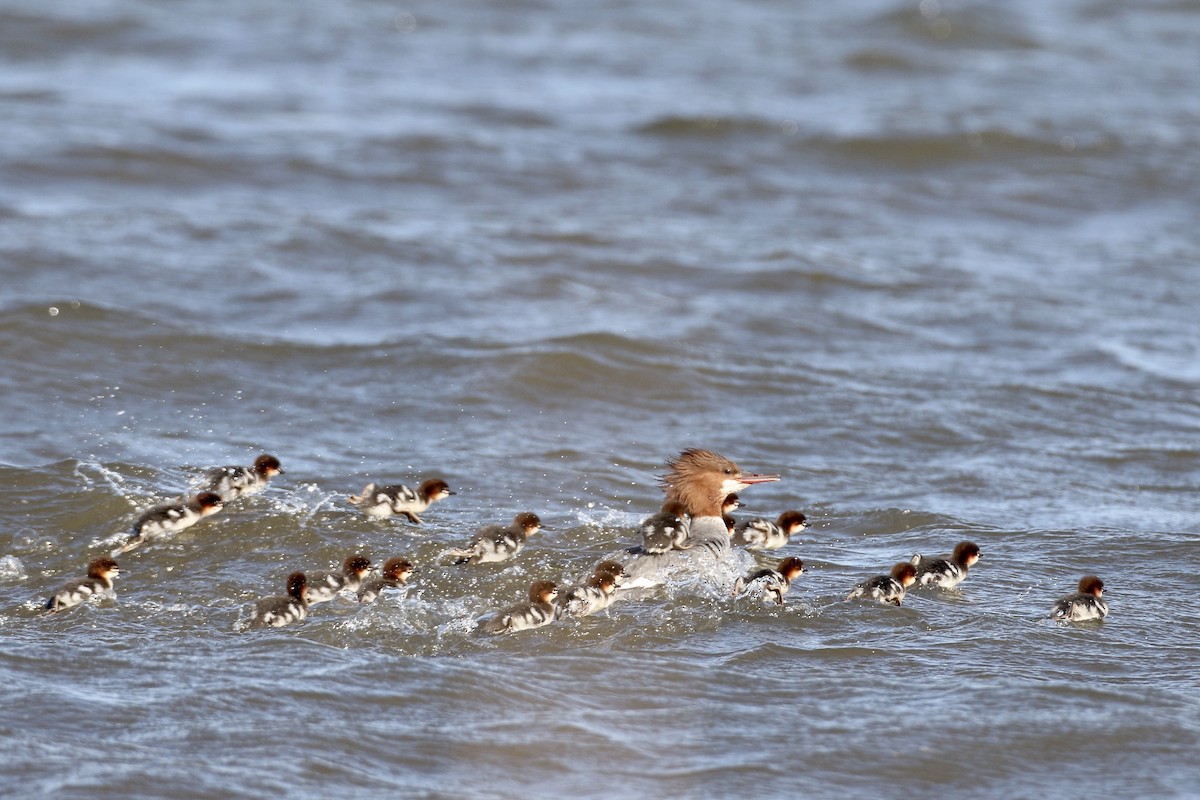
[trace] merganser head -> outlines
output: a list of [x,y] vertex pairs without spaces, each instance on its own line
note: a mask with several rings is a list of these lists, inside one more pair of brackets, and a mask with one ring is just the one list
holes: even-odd
[[307,579],[303,572],[295,572],[288,576],[286,583],[287,590],[287,594],[291,597],[303,603],[307,603]]
[[108,582],[119,575],[119,567],[116,561],[111,558],[106,557],[92,560],[88,566],[88,577]]
[[382,572],[383,578],[401,583],[405,583],[414,572],[413,565],[404,558],[396,557],[388,560],[384,565]]
[[964,541],[955,546],[953,553],[952,558],[955,563],[965,569],[974,566],[978,561],[980,557],[980,548],[972,542]]
[[543,604],[552,603],[558,594],[557,587],[554,582],[546,580],[540,580],[533,583],[529,591],[529,598],[532,603],[537,604]]
[[900,562],[894,565],[890,573],[891,577],[906,588],[910,586],[915,582],[916,576],[916,567],[910,562]]
[[456,493],[450,490],[448,485],[445,480],[435,478],[424,481],[419,488],[419,494],[429,502],[441,500]]
[[722,509],[726,497],[755,484],[780,480],[778,475],[764,475],[744,473],[732,460],[708,450],[694,448],[685,450],[677,457],[668,461],[669,472],[659,478],[667,494],[667,501],[679,501],[691,516],[722,516]]
[[201,515],[206,516],[221,510],[224,502],[220,495],[212,492],[204,492],[195,496],[194,501],[195,506]]
[[613,576],[615,586],[619,586],[628,575],[621,564],[610,560],[602,562],[595,567],[593,574],[594,577],[609,575]]
[[343,575],[348,576],[355,575],[360,579],[370,571],[371,567],[370,561],[366,558],[359,555],[355,555],[347,558],[343,564]]
[[1101,579],[1094,575],[1089,575],[1081,578],[1078,588],[1080,594],[1092,595],[1098,598],[1102,596],[1104,589],[1104,585]]
[[617,580],[616,576],[610,573],[600,573],[594,575],[587,581],[588,585],[597,588],[606,595],[611,594],[615,589],[617,585]]
[[255,461],[253,467],[254,472],[267,478],[273,477],[277,475],[283,474],[280,461],[276,457],[266,454],[261,454]]
[[782,560],[778,565],[776,569],[789,583],[797,576],[803,573],[803,561],[795,557],[790,557]]
[[377,485],[373,482],[369,482],[363,489],[360,494],[355,495],[353,494],[349,496],[349,502],[353,505],[359,505],[369,503],[373,498]]
[[804,530],[807,526],[807,519],[805,515],[798,511],[790,510],[782,513],[776,522],[777,526],[789,536]]
[[523,531],[527,537],[536,534],[540,530],[544,528],[548,530],[542,523],[539,517],[535,514],[531,512],[523,512],[516,515],[513,522],[513,526]]

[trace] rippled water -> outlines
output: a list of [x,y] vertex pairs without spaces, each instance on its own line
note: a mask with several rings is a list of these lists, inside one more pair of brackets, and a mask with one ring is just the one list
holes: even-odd
[[[0,4],[0,392],[0,684],[0,777],[12,796],[131,797],[317,795],[443,797],[836,797],[880,795],[1193,797],[1200,718],[1195,496],[1200,470],[1200,280],[1200,7],[1195,3],[742,2],[274,3],[14,2]],[[535,576],[574,581],[632,537],[661,497],[654,481],[670,455],[708,446],[783,481],[746,490],[741,518],[801,508],[814,525],[785,550],[809,564],[783,608],[760,608],[693,585],[620,601],[605,615],[497,639],[472,634],[476,618],[518,599]],[[124,555],[116,600],[42,618],[39,604],[126,531],[140,510],[185,490],[205,466],[249,462],[262,451],[278,454],[288,474],[173,540]],[[409,556],[421,571],[410,594],[366,607],[327,603],[294,629],[238,632],[252,599],[277,592],[292,569],[330,569],[351,553]],[[984,557],[959,592],[913,592],[900,610],[839,602],[855,582],[917,552],[942,555],[969,537]],[[422,528],[361,517],[345,501],[368,480],[411,483],[443,476],[459,493],[431,509]],[[450,569],[437,554],[523,509],[554,525],[511,564]],[[1088,571],[1104,577],[1113,614],[1103,624],[1053,626],[1040,617]]]

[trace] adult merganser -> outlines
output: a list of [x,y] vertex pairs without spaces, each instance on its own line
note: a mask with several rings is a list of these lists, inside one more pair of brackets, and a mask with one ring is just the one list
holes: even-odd
[[722,511],[727,496],[759,483],[778,481],[780,476],[744,473],[734,461],[711,451],[702,449],[687,449],[668,462],[669,472],[660,478],[668,502],[678,502],[689,516],[689,535],[684,544],[688,549],[637,555],[624,565],[631,578],[624,585],[629,588],[641,588],[662,584],[672,572],[681,569],[692,571],[722,563],[730,552],[730,539]]
[[911,562],[901,562],[894,565],[889,575],[876,576],[860,583],[847,595],[846,600],[858,598],[870,599],[884,604],[901,605],[908,587],[914,583],[916,578],[916,568]]
[[772,600],[779,605],[784,605],[784,596],[789,590],[791,581],[803,572],[803,562],[800,558],[791,557],[783,559],[774,569],[761,569],[737,580],[734,586],[734,595],[747,594],[757,594],[764,602]]
[[286,579],[287,594],[267,597],[256,601],[254,611],[250,623],[250,627],[282,627],[291,623],[304,620],[307,614],[308,603],[307,594],[307,582],[305,574],[301,572],[294,572]]
[[113,579],[119,576],[120,572],[117,562],[110,558],[99,558],[89,562],[87,577],[69,582],[57,590],[47,601],[44,607],[47,613],[53,613],[77,606],[93,596],[113,592]]
[[189,500],[170,502],[157,505],[143,513],[135,522],[130,535],[126,542],[113,555],[127,552],[147,541],[152,541],[183,530],[193,525],[201,519],[221,510],[224,502],[218,494],[211,492],[201,492]]
[[445,551],[442,556],[457,556],[455,563],[481,563],[506,561],[518,554],[529,537],[548,527],[544,526],[536,514],[529,512],[523,512],[516,515],[512,523],[505,527],[498,525],[490,525],[483,528],[476,534],[467,548],[455,548]]
[[950,558],[925,560],[920,554],[914,554],[910,562],[917,567],[916,583],[920,586],[926,587],[933,586],[944,589],[954,588],[966,578],[970,568],[976,564],[980,557],[980,548],[970,541],[963,541],[956,545]]
[[213,467],[205,472],[196,491],[217,493],[226,502],[236,498],[261,492],[266,488],[270,479],[283,473],[279,459],[267,454],[261,454],[250,467],[236,466]]
[[509,608],[498,613],[489,621],[482,626],[484,631],[491,634],[508,633],[545,626],[554,620],[555,612],[554,601],[558,595],[556,584],[547,580],[540,580],[533,583],[529,591],[529,602]]
[[413,565],[404,558],[396,557],[388,560],[383,566],[381,577],[365,582],[359,590],[357,596],[360,603],[372,603],[384,590],[404,588],[409,577],[415,573]]
[[404,485],[378,486],[373,482],[366,485],[360,494],[350,496],[349,502],[353,505],[360,507],[366,515],[374,517],[386,517],[396,514],[402,515],[414,524],[422,524],[418,513],[423,512],[433,503],[455,494],[443,479],[433,478],[422,482],[415,491]]
[[1087,575],[1080,579],[1077,592],[1063,597],[1057,601],[1050,614],[1051,618],[1058,621],[1084,621],[1104,619],[1108,613],[1107,603],[1102,598],[1104,587],[1103,581],[1095,575]]
[[750,551],[771,550],[781,548],[789,542],[790,537],[804,530],[807,526],[807,517],[797,510],[784,511],[775,522],[764,518],[755,518],[737,525],[730,541],[735,545],[745,546]]

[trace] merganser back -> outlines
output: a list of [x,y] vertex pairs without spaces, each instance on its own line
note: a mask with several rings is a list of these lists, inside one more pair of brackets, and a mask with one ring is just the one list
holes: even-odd
[[213,492],[201,492],[189,500],[164,503],[153,507],[138,517],[127,541],[113,555],[125,553],[146,542],[160,539],[188,528],[203,518],[221,510],[224,502],[220,496]]
[[100,558],[92,560],[89,564],[86,578],[74,580],[61,586],[47,601],[44,606],[46,613],[53,613],[71,608],[84,602],[91,597],[113,592],[113,579],[119,576],[120,570],[116,561],[111,558]]
[[976,564],[980,557],[979,547],[972,542],[964,541],[957,544],[951,556],[945,559],[923,559],[920,554],[914,554],[910,562],[917,567],[917,585],[925,587],[933,586],[943,589],[953,589],[966,578],[970,568]]
[[309,606],[329,601],[343,590],[357,593],[365,576],[370,572],[371,564],[368,559],[360,555],[354,555],[345,559],[341,572],[314,572],[306,575],[308,592],[307,599]]
[[847,595],[846,600],[861,598],[874,600],[880,603],[900,606],[905,596],[906,589],[914,583],[916,578],[916,568],[911,562],[901,562],[894,565],[889,575],[876,576],[860,583]]
[[556,584],[547,580],[540,580],[533,583],[529,591],[529,602],[509,608],[498,613],[482,627],[485,632],[492,634],[508,633],[545,626],[552,622],[555,616],[554,602],[558,595]]
[[256,601],[253,615],[250,622],[250,627],[280,627],[304,620],[307,614],[308,603],[307,596],[307,581],[304,572],[295,572],[287,577],[287,594],[267,597]]
[[535,513],[523,512],[516,515],[512,523],[505,527],[498,525],[489,525],[479,530],[467,548],[453,548],[445,552],[442,556],[455,556],[455,564],[474,563],[503,562],[515,557],[523,548],[528,538],[542,530],[549,530]]
[[1080,579],[1077,592],[1058,599],[1049,616],[1056,621],[1081,621],[1100,620],[1106,618],[1108,614],[1107,602],[1101,598],[1105,588],[1102,580],[1094,575],[1087,575]]
[[581,617],[590,615],[607,608],[615,600],[615,591],[625,577],[623,567],[615,562],[606,561],[596,566],[592,576],[582,585],[573,587],[560,594],[557,612],[559,617]]
[[220,495],[225,502],[241,497],[262,492],[272,477],[283,474],[279,459],[267,454],[261,454],[250,467],[234,466],[215,467],[206,471],[198,487],[198,492],[212,492]]
[[738,524],[731,539],[732,544],[745,547],[752,551],[771,550],[778,549],[788,544],[790,537],[806,529],[807,517],[799,511],[790,510],[783,512],[775,522],[764,518],[757,518]]
[[727,495],[739,492],[752,485],[779,480],[779,476],[744,473],[732,460],[708,450],[688,449],[668,462],[669,472],[660,478],[668,502],[678,502],[690,517],[687,550],[673,550],[659,554],[642,554],[636,556],[625,565],[630,578],[625,585],[629,588],[641,588],[662,584],[672,572],[681,569],[692,571],[705,569],[724,562],[730,551],[729,533],[722,512]]
[[418,514],[425,511],[432,504],[456,493],[450,490],[447,482],[439,478],[424,480],[415,491],[404,485],[379,486],[372,482],[367,484],[359,495],[350,495],[349,502],[362,509],[366,515],[374,517],[388,517],[394,514],[402,515],[415,525],[423,523]]
[[685,550],[691,547],[686,542],[688,535],[688,525],[685,512],[681,503],[669,501],[663,510],[643,521],[641,527],[642,543],[640,552],[653,554],[664,553],[673,549]]
[[784,605],[784,596],[789,590],[791,581],[803,572],[803,561],[795,556],[781,560],[775,568],[761,569],[737,580],[734,587],[733,595],[748,594],[758,595],[764,602],[772,600],[779,605]]

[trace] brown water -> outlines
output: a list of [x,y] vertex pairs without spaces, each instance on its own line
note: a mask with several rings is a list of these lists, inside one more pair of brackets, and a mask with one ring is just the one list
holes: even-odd
[[[1196,487],[1200,479],[1200,227],[1200,5],[1177,3],[601,3],[110,2],[0,4],[0,637],[0,794],[22,797],[502,797],[1195,796],[1199,731]],[[535,576],[571,581],[625,543],[661,499],[655,481],[667,458],[688,446],[708,446],[783,481],[746,490],[743,517],[803,509],[814,526],[781,553],[809,564],[782,609],[757,608],[695,585],[617,602],[607,615],[494,640],[472,634],[476,618],[517,599]],[[116,600],[43,619],[39,603],[127,530],[139,510],[184,490],[204,466],[248,462],[266,450],[288,470],[264,495],[245,500],[169,542],[125,555]],[[365,608],[325,603],[302,625],[276,632],[239,632],[246,606],[296,569],[329,569],[356,550],[376,561],[405,554],[421,569],[412,594]],[[979,542],[984,557],[958,593],[915,592],[899,610],[838,602],[855,582],[917,552],[943,556],[962,538]],[[436,555],[480,526],[524,509],[554,525],[511,564],[451,570]],[[436,474],[459,492],[427,513],[424,528],[362,518],[344,500],[368,480],[412,483]],[[1088,571],[1104,577],[1113,614],[1102,624],[1054,627],[1041,616]]]

